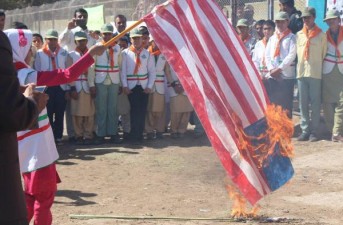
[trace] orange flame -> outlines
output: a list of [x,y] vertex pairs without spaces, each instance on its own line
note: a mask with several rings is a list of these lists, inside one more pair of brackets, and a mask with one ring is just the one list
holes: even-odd
[[238,191],[234,186],[228,185],[227,184],[227,189],[230,199],[233,200],[233,204],[232,208],[231,215],[233,218],[254,218],[258,216],[258,212],[260,209],[260,207],[257,203],[248,213],[247,205],[247,201]]

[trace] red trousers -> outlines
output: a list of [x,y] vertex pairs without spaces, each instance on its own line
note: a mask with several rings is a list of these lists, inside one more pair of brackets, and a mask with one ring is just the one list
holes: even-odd
[[51,225],[52,223],[52,218],[51,207],[54,201],[55,194],[55,190],[54,192],[44,192],[37,194],[32,195],[27,193],[25,193],[26,204],[28,216],[29,223],[34,216],[34,225]]

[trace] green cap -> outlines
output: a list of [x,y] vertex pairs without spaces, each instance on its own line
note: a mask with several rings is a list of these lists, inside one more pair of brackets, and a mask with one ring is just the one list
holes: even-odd
[[340,14],[338,10],[336,10],[332,9],[332,10],[327,11],[326,16],[324,20],[325,21],[329,19],[340,18]]
[[289,18],[288,13],[281,11],[282,12],[278,12],[275,16],[275,21],[280,21],[289,20]]
[[142,34],[140,30],[138,29],[134,29],[130,31],[130,36],[131,38],[136,37],[142,37]]
[[56,30],[52,29],[51,29],[47,31],[44,38],[51,39],[58,39],[58,32]]
[[87,40],[88,38],[87,39],[87,34],[86,33],[82,31],[79,31],[74,34],[74,38],[76,41],[83,40]]
[[311,7],[305,7],[304,11],[302,13],[301,17],[306,17],[311,16],[316,17],[316,12],[315,8]]
[[114,29],[112,25],[110,24],[104,24],[101,28],[101,33],[113,33]]
[[248,23],[247,19],[242,19],[238,20],[236,27],[241,27],[239,26],[244,27],[248,27],[249,26]]

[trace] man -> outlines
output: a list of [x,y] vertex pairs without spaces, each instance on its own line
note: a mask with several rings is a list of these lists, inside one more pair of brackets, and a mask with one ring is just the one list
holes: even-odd
[[264,82],[268,96],[271,102],[282,107],[286,111],[289,118],[292,118],[293,100],[293,96],[295,80],[295,74],[296,70],[295,66],[296,50],[296,37],[288,27],[289,23],[289,18],[287,12],[280,12],[275,16],[276,31],[274,35],[270,37],[266,49],[266,53],[265,57],[268,73]]
[[4,30],[5,22],[5,14],[4,10],[0,9],[0,31],[3,31]]
[[295,7],[294,0],[279,0],[279,3],[280,11],[284,11],[284,12],[288,13],[289,17],[290,17],[289,28],[292,32],[293,33],[295,34],[302,29],[303,25],[303,22],[301,18],[301,12],[296,9]]
[[[306,7],[302,15],[304,26],[302,30],[297,33],[297,55],[298,59],[297,70],[297,74],[299,93],[299,104],[301,116],[300,125],[303,133],[298,137],[298,141],[305,141],[310,140],[311,142],[318,141],[318,133],[320,120],[321,94],[322,65],[327,49],[327,37],[315,23],[316,13],[315,9],[311,7]],[[311,107],[311,117],[312,127],[310,128],[309,104]]]
[[[59,46],[58,41],[58,32],[52,29],[47,31],[44,38],[46,43],[43,48],[37,51],[34,63],[34,68],[38,71],[51,71],[57,69],[62,69],[66,68],[66,63],[68,52],[64,49]],[[46,92],[49,96],[49,101],[47,105],[47,112],[49,119],[51,125],[53,130],[55,141],[57,145],[62,145],[63,130],[64,124],[64,113],[66,106],[66,101],[65,97],[66,93],[70,88],[66,85],[59,85],[57,86],[52,86],[47,88]]]
[[326,14],[324,21],[328,24],[329,28],[326,33],[328,42],[328,47],[326,55],[324,59],[323,68],[322,93],[323,107],[325,120],[328,127],[331,132],[332,130],[332,141],[337,142],[343,142],[343,28],[341,25],[340,13],[336,10],[329,10]]
[[[67,28],[60,34],[59,38],[59,42],[61,46],[69,52],[75,50],[76,46],[74,39],[75,32],[81,31],[86,32],[88,41],[87,44],[87,48],[89,48],[94,45],[95,45],[96,41],[96,34],[89,31],[87,27],[88,17],[88,12],[82,8],[77,8],[74,13],[74,18],[68,22]],[[67,132],[70,142],[75,142],[75,133],[73,129],[71,111],[71,102],[68,94],[67,96],[66,115],[66,120]]]
[[252,60],[260,75],[263,81],[266,81],[268,78],[265,77],[268,72],[269,72],[267,68],[265,55],[266,51],[267,44],[269,40],[270,37],[274,34],[275,28],[275,23],[271,20],[267,20],[262,24],[263,36],[262,40],[258,41],[255,46],[255,48],[253,54]]
[[248,51],[249,55],[252,55],[252,52],[254,48],[256,41],[256,39],[250,35],[249,30],[249,25],[247,20],[245,19],[240,19],[237,23],[237,27],[236,25],[237,31],[241,40],[244,44],[247,51]]
[[[119,136],[117,135],[118,123],[117,108],[119,88],[120,79],[119,66],[121,50],[119,44],[115,44],[108,47],[108,49],[100,56],[96,57],[95,70],[95,76],[89,77],[89,85],[91,94],[97,93],[95,99],[96,107],[97,134],[99,143],[104,143],[104,138],[110,136],[112,142],[117,144],[121,142]],[[101,33],[104,44],[112,38],[114,27],[110,24],[104,24],[101,28]]]
[[[115,17],[115,26],[117,31],[114,34],[114,36],[118,36],[117,35],[125,30],[127,25],[127,20],[125,16],[120,14]],[[129,33],[126,33],[125,36],[126,37],[128,38],[130,44],[130,37]]]
[[130,104],[131,129],[130,134],[131,141],[135,144],[140,144],[143,139],[143,135],[148,99],[148,97],[152,90],[156,76],[156,70],[153,56],[143,47],[142,36],[141,32],[137,29],[133,29],[130,33],[132,45],[127,49],[123,50],[122,55],[121,80],[123,88],[123,92],[128,96]]
[[262,40],[264,36],[263,27],[263,26],[265,22],[265,20],[260,20],[256,22],[254,27],[253,30],[253,31],[256,35],[256,37],[255,38],[259,40]]
[[[21,182],[18,156],[17,131],[33,127],[37,120],[39,111],[45,106],[47,99],[40,97],[41,95],[37,93],[33,93],[33,86],[29,85],[25,90],[24,95],[20,93],[18,80],[16,76],[16,72],[13,66],[12,49],[9,41],[4,33],[0,30],[0,69],[1,73],[0,80],[0,164],[0,224],[24,225],[28,224],[27,219],[26,210]],[[38,102],[37,107],[35,101]]]
[[239,2],[238,4],[237,2],[237,11],[236,15],[237,17],[237,21],[241,19],[242,19],[246,18],[244,17],[244,13],[245,3],[244,3],[240,1]]

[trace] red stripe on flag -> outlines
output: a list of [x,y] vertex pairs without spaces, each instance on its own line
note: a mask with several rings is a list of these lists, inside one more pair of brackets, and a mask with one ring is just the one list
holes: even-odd
[[42,132],[46,130],[50,127],[50,123],[48,123],[48,124],[44,126],[37,129],[32,130],[22,135],[17,137],[17,140],[20,141],[28,137],[38,133]]
[[[223,144],[220,139],[212,128],[207,114],[203,97],[199,90],[197,88],[191,89],[193,87],[188,84],[191,83],[194,85],[196,85],[192,77],[185,85],[185,89],[192,90],[192,94],[190,98],[193,103],[195,103],[194,106],[201,120],[215,150],[220,158],[222,163],[229,175],[234,181],[240,189],[244,195],[248,198],[250,202],[254,203],[262,197],[254,186],[250,183],[245,174],[233,160],[230,155],[230,154]],[[170,38],[160,26],[154,19],[152,15],[150,15],[145,18],[145,21],[151,29],[151,32],[155,38],[156,43],[164,43],[163,45],[159,45],[163,53],[167,59],[173,59],[172,65],[175,70],[178,74],[187,74],[191,77],[191,71],[189,71],[185,62],[181,54],[178,49]],[[161,9],[160,13],[164,16],[167,12],[165,10]]]

